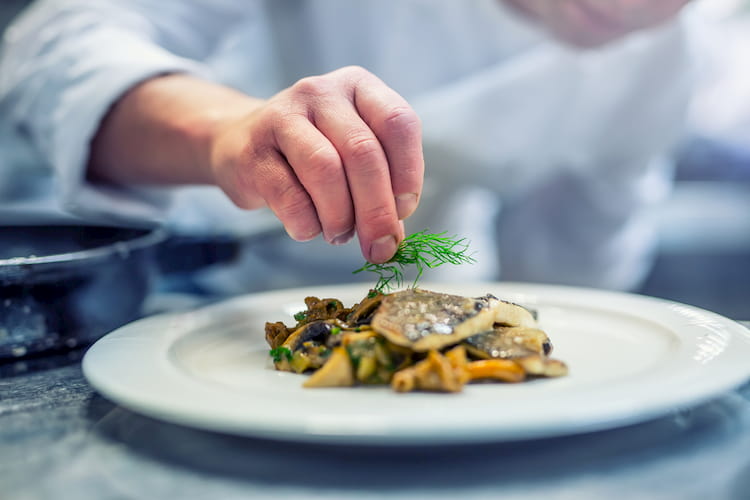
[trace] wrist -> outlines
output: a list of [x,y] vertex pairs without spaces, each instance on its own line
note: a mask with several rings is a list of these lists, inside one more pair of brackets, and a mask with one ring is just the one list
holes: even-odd
[[92,143],[88,175],[96,181],[127,185],[215,184],[211,162],[211,151],[215,138],[226,125],[255,109],[258,101],[232,89],[183,74],[169,74],[152,78],[137,85],[120,98],[104,119]]
[[189,156],[186,160],[186,166],[189,170],[190,183],[217,185],[216,173],[217,150],[221,150],[226,142],[222,139],[239,127],[245,117],[254,111],[263,101],[251,97],[230,88],[184,76],[187,80],[180,83],[185,87],[173,89],[183,96],[183,110],[176,119],[175,123]]

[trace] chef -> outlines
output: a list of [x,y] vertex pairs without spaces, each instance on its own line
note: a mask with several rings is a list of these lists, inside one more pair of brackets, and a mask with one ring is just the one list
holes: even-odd
[[[36,2],[6,31],[0,68],[0,192],[5,210],[30,210],[61,218],[135,225],[164,224],[179,232],[251,234],[281,224],[289,236],[261,245],[250,244],[235,268],[204,277],[207,285],[235,291],[346,279],[363,261],[382,262],[390,258],[406,233],[428,228],[457,234],[471,240],[478,264],[431,275],[440,279],[513,279],[628,289],[636,286],[648,271],[654,236],[647,209],[668,194],[670,167],[665,155],[679,136],[690,89],[690,63],[683,0],[508,0],[252,1],[246,0],[116,1],[49,0]],[[356,235],[360,245],[344,245]]]

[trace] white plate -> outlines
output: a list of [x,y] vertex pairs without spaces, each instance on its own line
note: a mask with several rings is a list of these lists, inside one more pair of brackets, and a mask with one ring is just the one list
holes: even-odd
[[288,290],[245,296],[186,313],[157,316],[131,323],[100,339],[84,356],[83,372],[93,387],[105,396],[127,408],[163,420],[215,431],[290,440],[398,445],[513,440],[599,430],[641,421],[701,402],[737,386],[750,377],[750,332],[739,324],[716,314],[677,303],[640,296],[585,289],[509,283],[485,283],[468,285],[422,284],[425,289],[472,296],[488,293],[535,308],[554,345],[553,356],[568,363],[569,376],[517,384],[471,384],[460,394],[394,393],[387,387],[302,389],[305,376],[273,371],[264,337],[265,321],[293,323],[292,314],[304,308],[304,296],[338,297],[348,306],[362,299],[368,290],[360,285]]

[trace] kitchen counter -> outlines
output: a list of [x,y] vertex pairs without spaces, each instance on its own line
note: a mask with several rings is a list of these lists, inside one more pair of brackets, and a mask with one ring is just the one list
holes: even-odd
[[500,444],[390,448],[372,448],[288,443],[223,435],[161,422],[135,414],[99,396],[85,381],[80,368],[81,350],[68,355],[0,365],[0,497],[9,500],[44,499],[106,500],[111,499],[189,499],[278,498],[299,499],[338,498],[347,500],[376,498],[485,499],[507,498],[582,499],[621,498],[676,499],[750,499],[750,383],[698,407],[680,410],[658,419],[614,430],[557,438]]

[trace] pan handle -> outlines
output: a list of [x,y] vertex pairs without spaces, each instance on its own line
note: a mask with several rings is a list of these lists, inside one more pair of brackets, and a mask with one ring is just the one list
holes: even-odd
[[241,243],[237,237],[228,235],[200,236],[186,235],[171,235],[165,242],[156,248],[156,261],[158,268],[162,274],[175,274],[193,271],[221,263],[229,263],[237,259],[240,253]]

